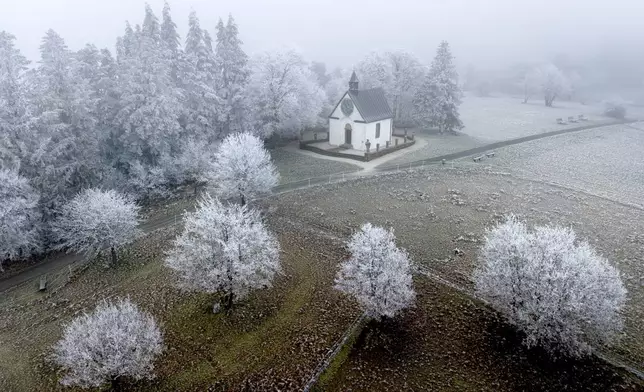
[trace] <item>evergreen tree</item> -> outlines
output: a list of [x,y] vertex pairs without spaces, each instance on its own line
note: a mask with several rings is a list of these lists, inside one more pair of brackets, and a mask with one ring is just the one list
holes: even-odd
[[172,53],[176,55],[180,49],[180,40],[179,35],[176,30],[177,28],[171,17],[171,12],[169,4],[168,5],[167,0],[164,4],[163,13],[163,21],[161,27],[161,38],[166,48]]
[[49,30],[43,40],[39,65],[31,74],[32,98],[34,105],[33,131],[24,142],[27,150],[22,162],[21,173],[30,179],[41,194],[46,218],[66,199],[83,188],[92,185],[98,170],[98,136],[95,129],[94,106],[95,101],[91,95],[91,88],[83,72],[90,68],[83,68],[81,62],[67,48],[63,39],[54,30]]
[[216,92],[214,60],[207,48],[204,39],[204,32],[201,28],[196,14],[193,10],[189,18],[189,29],[186,40],[185,59],[180,75],[181,83],[185,93],[186,111],[186,131],[195,139],[207,141],[211,141],[217,138],[216,126],[219,118],[219,109],[221,104]]
[[127,175],[135,161],[139,161],[147,166],[156,166],[163,155],[171,155],[178,144],[181,133],[181,128],[178,121],[181,113],[180,95],[172,80],[172,63],[163,53],[158,20],[148,5],[142,30],[137,24],[132,36],[128,25],[124,39],[126,52],[130,51],[130,56],[120,62],[117,73],[119,102],[119,111],[115,119],[114,132],[110,141],[111,155],[115,156],[115,166]]
[[413,100],[415,120],[424,126],[431,126],[438,127],[441,133],[463,128],[458,111],[462,93],[458,84],[458,75],[455,67],[448,43],[444,40],[438,48],[436,56],[422,85],[415,95]]
[[215,56],[217,68],[217,74],[222,76],[218,79],[217,94],[224,101],[221,115],[222,131],[226,134],[243,130],[246,113],[244,92],[249,80],[248,57],[243,50],[237,26],[231,14],[225,27],[221,18],[217,26],[217,42],[215,52]]
[[204,29],[203,31],[203,35],[204,43],[206,49],[209,53],[213,53],[213,40],[210,34],[207,30]]
[[[14,143],[24,132],[27,125],[28,115],[28,106],[25,76],[29,62],[14,45],[15,36],[0,30],[0,137],[5,139],[3,143],[4,147],[9,150],[14,150],[12,154],[15,160],[20,158],[14,155],[19,153],[14,149],[18,147]],[[0,160],[4,160],[2,156],[0,156]]]

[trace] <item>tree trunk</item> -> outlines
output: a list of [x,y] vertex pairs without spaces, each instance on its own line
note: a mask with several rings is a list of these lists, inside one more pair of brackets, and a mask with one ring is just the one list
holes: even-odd
[[118,377],[111,379],[111,391],[116,392],[117,392],[121,391],[122,387],[121,379]]
[[112,266],[116,265],[117,261],[117,253],[114,246],[112,246],[111,249],[111,264]]
[[228,311],[229,310],[232,308],[234,298],[234,294],[232,293],[226,293],[221,299],[221,304],[224,309]]
[[246,200],[244,195],[242,194],[240,194],[240,197],[241,205],[244,206],[246,205]]

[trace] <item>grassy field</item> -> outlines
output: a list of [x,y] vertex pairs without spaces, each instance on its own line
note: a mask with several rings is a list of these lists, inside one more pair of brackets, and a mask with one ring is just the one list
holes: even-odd
[[288,151],[282,148],[270,150],[273,161],[277,168],[280,174],[280,183],[284,184],[310,178],[345,172],[354,172],[362,169],[358,165],[330,160],[322,158],[318,159],[309,156]]
[[127,390],[156,391],[231,390],[273,390],[277,386],[284,390],[299,390],[328,349],[359,312],[351,303],[332,289],[334,266],[344,255],[343,250],[323,237],[312,237],[299,229],[289,229],[286,223],[276,221],[282,250],[283,273],[277,280],[274,288],[257,292],[234,308],[231,314],[212,315],[211,308],[215,296],[185,293],[176,288],[174,279],[162,265],[163,253],[175,234],[169,230],[158,231],[141,241],[124,256],[123,262],[118,268],[107,270],[99,264],[95,264],[54,293],[42,296],[36,294],[33,287],[22,287],[0,303],[0,391],[46,391],[63,390],[56,382],[60,375],[45,359],[49,349],[60,337],[63,325],[80,312],[93,308],[100,299],[127,296],[157,318],[164,334],[166,350],[157,363],[155,381],[127,385]]
[[526,176],[552,182],[627,203],[644,206],[644,150],[639,146],[644,146],[644,122],[631,125],[616,125],[542,139],[499,149],[493,159],[484,160],[481,164],[485,166],[498,167]]
[[[311,190],[281,196],[276,211],[345,235],[366,221],[394,228],[401,245],[408,249],[414,260],[422,266],[455,283],[472,288],[471,278],[484,229],[502,218],[505,214],[514,213],[534,224],[552,223],[573,227],[580,237],[589,241],[620,270],[630,297],[625,311],[626,326],[623,338],[611,352],[629,363],[639,366],[644,360],[644,331],[641,327],[641,321],[644,317],[644,266],[641,262],[644,255],[644,211],[632,207],[584,193],[554,186],[541,182],[522,179],[511,174],[474,167],[465,166],[452,169],[440,167],[409,173],[394,173],[378,178],[363,179],[329,188]],[[464,256],[454,256],[454,248],[464,251]]]
[[[522,104],[522,98],[505,96],[493,97],[480,97],[471,95],[466,95],[460,108],[461,119],[466,127],[461,132],[469,136],[487,143],[515,138],[588,124],[605,123],[612,121],[602,115],[603,108],[599,105],[583,105],[577,102],[555,101],[554,107],[545,107],[543,99],[532,99],[526,104]],[[560,118],[566,119],[570,116],[576,117],[582,113],[590,120],[583,123],[575,123],[564,125],[558,125],[555,119]]]

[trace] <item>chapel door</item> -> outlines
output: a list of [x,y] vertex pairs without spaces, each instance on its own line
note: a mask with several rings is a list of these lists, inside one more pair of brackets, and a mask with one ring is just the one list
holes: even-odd
[[346,124],[345,127],[345,144],[347,144],[351,145],[351,139],[352,129],[350,124]]

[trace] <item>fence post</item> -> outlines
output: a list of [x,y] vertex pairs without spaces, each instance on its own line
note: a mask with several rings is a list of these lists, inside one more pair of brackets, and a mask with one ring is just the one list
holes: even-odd
[[345,179],[345,174],[346,173],[342,172],[342,181],[346,180]]
[[328,181],[329,185],[331,182],[332,174],[330,174],[329,177],[329,183]]
[[397,165],[397,171],[400,171],[400,165]]
[[311,185],[311,178],[309,178],[308,183],[309,188]]

